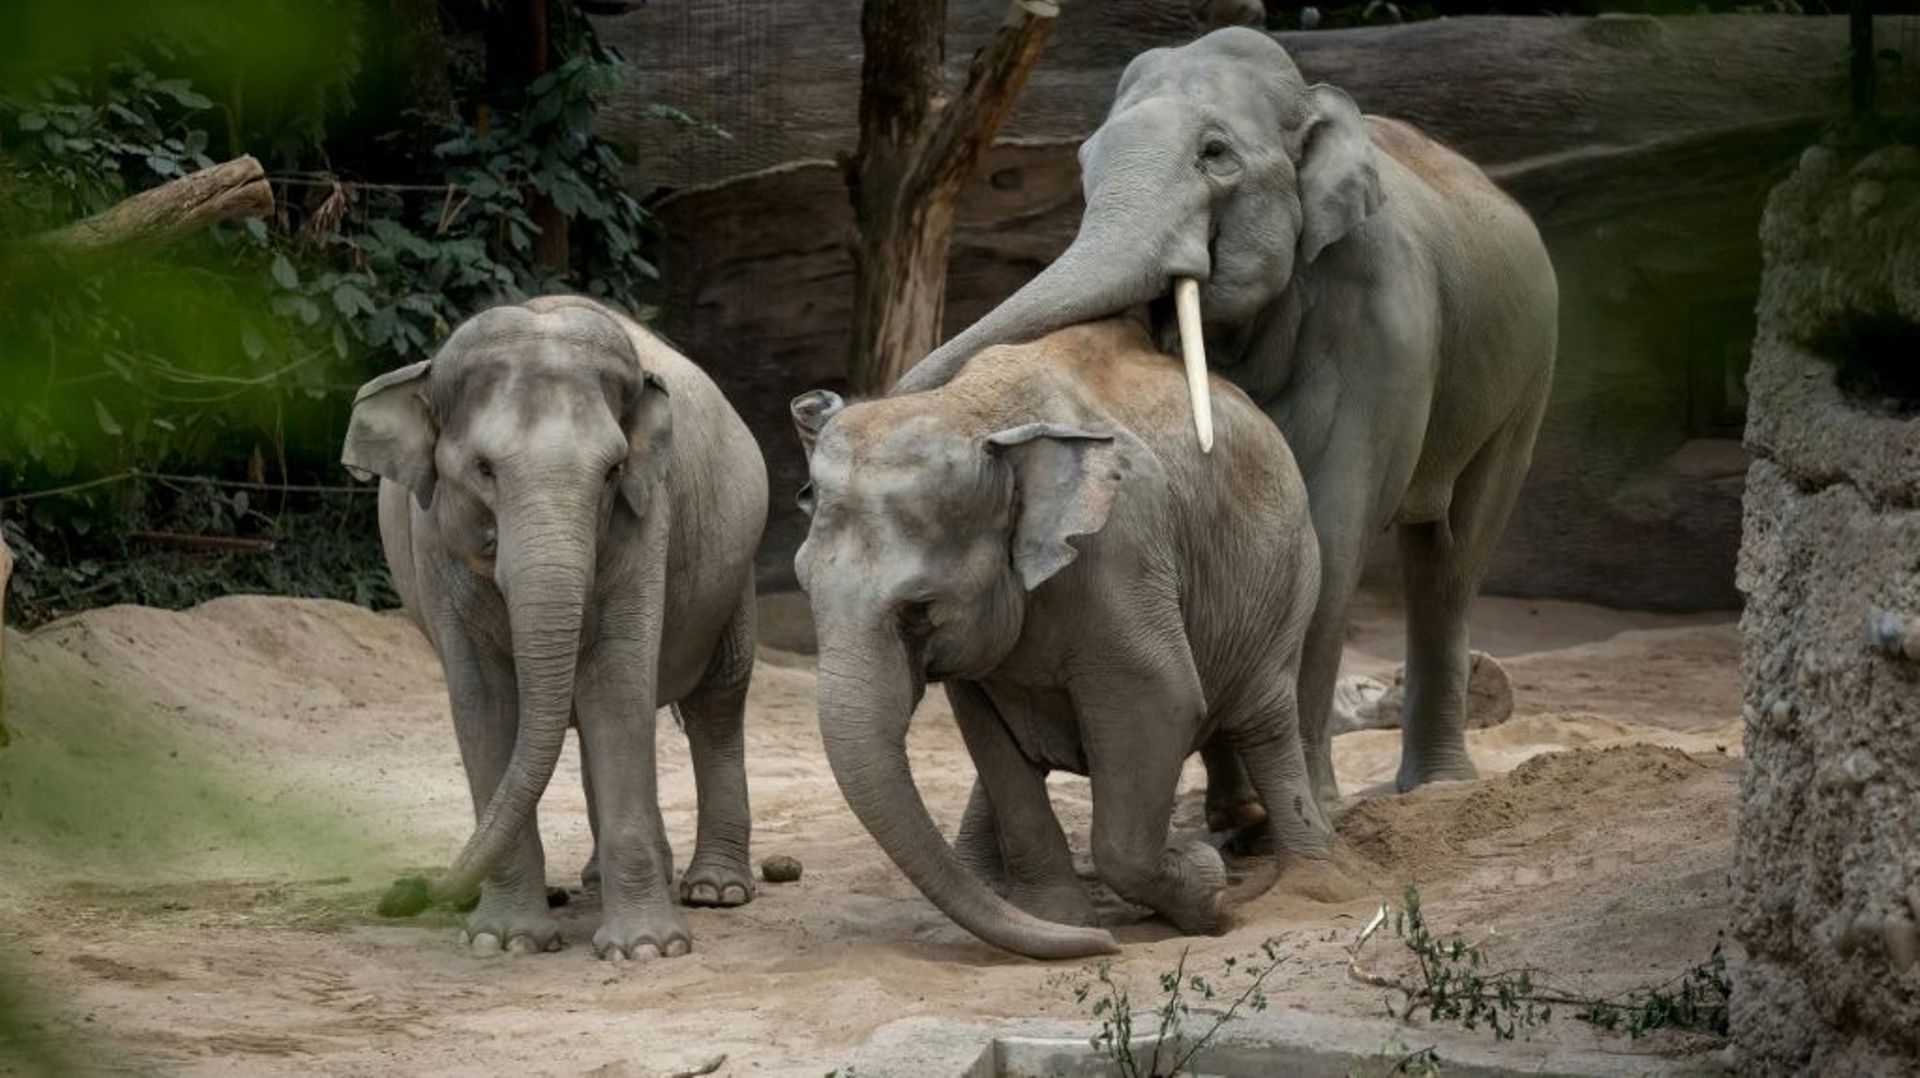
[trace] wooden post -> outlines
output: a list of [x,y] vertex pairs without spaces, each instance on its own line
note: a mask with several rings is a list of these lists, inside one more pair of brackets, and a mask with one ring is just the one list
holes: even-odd
[[[570,265],[569,221],[548,197],[538,192],[529,192],[529,214],[540,230],[534,241],[534,253],[537,261],[565,274]],[[529,48],[529,82],[548,71],[550,56],[550,27],[548,0],[527,0]]]
[[864,47],[858,149],[841,163],[855,222],[853,323],[847,367],[851,391],[865,395],[881,393],[940,341],[954,206],[959,193],[1012,107],[1060,9],[1050,0],[1013,0],[996,35],[972,60],[966,82],[956,97],[949,95],[944,75],[946,0],[866,0],[860,21]]
[[1851,135],[1855,142],[1865,142],[1871,139],[1877,126],[1877,93],[1871,0],[1849,0],[1849,46],[1851,99],[1850,118]]

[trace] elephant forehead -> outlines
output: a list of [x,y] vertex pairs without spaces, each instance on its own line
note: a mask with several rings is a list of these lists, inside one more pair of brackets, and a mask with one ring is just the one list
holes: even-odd
[[879,431],[839,430],[830,425],[816,447],[810,468],[823,513],[885,519],[910,532],[952,527],[954,510],[970,507],[980,499],[989,459],[977,442],[930,423],[908,422]]
[[[1220,31],[1182,47],[1164,52],[1158,60],[1126,78],[1110,115],[1115,116],[1146,100],[1182,100],[1210,114],[1248,113],[1247,121],[1277,122],[1284,127],[1295,127],[1306,118],[1308,103],[1306,85],[1293,61],[1279,44],[1259,32],[1238,28],[1232,31]],[[1253,115],[1275,109],[1279,115]]]

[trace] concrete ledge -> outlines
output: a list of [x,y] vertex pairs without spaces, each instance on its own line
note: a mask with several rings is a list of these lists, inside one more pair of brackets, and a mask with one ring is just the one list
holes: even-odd
[[[1197,1074],[1234,1078],[1283,1074],[1300,1078],[1344,1078],[1357,1074],[1389,1073],[1402,1052],[1434,1047],[1444,1075],[1489,1078],[1524,1075],[1575,1078],[1620,1078],[1643,1075],[1708,1076],[1728,1073],[1716,1063],[1674,1060],[1652,1055],[1604,1054],[1524,1041],[1502,1042],[1457,1030],[1406,1025],[1390,1021],[1337,1017],[1292,1010],[1236,1018],[1217,1034],[1194,1062]],[[1040,1078],[1044,1076],[1102,1076],[1114,1073],[1106,1057],[1089,1049],[1089,1027],[1055,1022],[981,1022],[917,1018],[887,1024],[850,1056],[840,1070],[866,1078],[950,1075],[966,1078]],[[1136,1057],[1152,1054],[1153,1040],[1143,1035],[1133,1041]]]

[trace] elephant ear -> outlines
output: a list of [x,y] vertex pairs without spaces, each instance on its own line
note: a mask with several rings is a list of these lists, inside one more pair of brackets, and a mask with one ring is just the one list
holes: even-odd
[[[790,414],[806,457],[810,461],[820,432],[827,422],[845,406],[844,400],[831,390],[814,389],[795,397],[790,403]],[[804,512],[811,514],[813,508],[812,483],[807,481],[796,494],[796,503]]]
[[1025,589],[1033,590],[1074,561],[1078,552],[1066,541],[1071,537],[1098,533],[1106,523],[1125,471],[1125,461],[1114,436],[1051,423],[1031,423],[994,433],[986,439],[987,451],[1009,461],[1015,477],[1017,514],[1012,541],[1012,560]]
[[1310,263],[1328,246],[1341,239],[1379,208],[1383,200],[1375,151],[1360,109],[1344,91],[1329,85],[1316,85],[1308,90],[1315,114],[1306,133],[1299,171],[1303,223],[1300,243],[1303,262]]
[[624,422],[629,444],[629,454],[620,485],[622,496],[637,517],[645,519],[653,492],[665,478],[670,458],[672,416],[670,395],[666,383],[653,372],[642,369],[638,396],[629,404]]
[[437,477],[434,455],[439,429],[425,391],[431,362],[421,361],[384,374],[366,383],[356,394],[341,457],[342,462],[357,479],[383,478],[409,488],[422,510],[431,506]]

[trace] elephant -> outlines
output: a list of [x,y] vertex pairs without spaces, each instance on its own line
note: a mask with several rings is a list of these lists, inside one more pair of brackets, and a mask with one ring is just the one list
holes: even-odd
[[[1220,446],[1204,460],[1186,425],[1183,373],[1154,350],[1142,324],[1117,321],[1069,328],[1035,343],[986,350],[940,390],[850,403],[817,389],[792,404],[812,479],[801,498],[812,520],[794,561],[819,634],[819,720],[829,766],[854,813],[905,875],[946,914],[986,942],[1035,958],[1076,957],[1115,951],[1113,936],[1097,926],[1045,788],[1050,769],[1088,775],[1092,793],[1091,851],[1099,877],[1124,899],[1151,908],[1190,934],[1224,929],[1226,875],[1219,852],[1199,838],[1167,840],[1181,764],[1205,743],[1227,745],[1271,812],[1260,832],[1280,856],[1326,857],[1332,833],[1309,784],[1297,721],[1295,675],[1320,573],[1304,488],[1283,437],[1242,392],[1218,383]],[[979,780],[954,847],[937,830],[909,772],[903,739],[928,681],[943,682]]]
[[[1231,26],[1182,46],[1145,51],[1124,69],[1110,113],[1079,150],[1086,207],[1076,236],[1058,259],[1005,301],[907,370],[894,391],[913,394],[942,384],[979,350],[1144,305],[1160,347],[1218,371],[1250,395],[1284,433],[1304,475],[1321,556],[1320,599],[1308,631],[1300,675],[1302,730],[1317,796],[1337,799],[1328,723],[1349,607],[1372,537],[1395,530],[1407,610],[1406,718],[1396,787],[1475,776],[1464,739],[1468,669],[1467,615],[1525,478],[1548,397],[1556,351],[1558,292],[1553,268],[1532,219],[1473,164],[1402,121],[1363,115],[1348,95],[1332,85],[1307,85],[1283,47],[1263,32]],[[1242,776],[1214,774],[1216,817],[1251,807]],[[1196,393],[1194,416],[1204,427],[1204,396]]]
[[460,325],[433,357],[377,377],[358,391],[341,458],[361,478],[380,476],[379,527],[396,590],[440,658],[478,823],[454,864],[431,885],[431,898],[455,902],[480,892],[462,933],[477,953],[531,953],[560,947],[559,928],[550,915],[535,805],[552,776],[569,724],[579,730],[602,916],[591,944],[601,958],[627,960],[686,954],[693,941],[670,896],[673,862],[656,799],[655,709],[674,704],[689,742],[698,793],[697,846],[678,889],[681,903],[733,907],[753,898],[742,719],[755,648],[754,554],[765,522],[767,485],[763,461],[746,426],[701,369],[630,319],[586,297],[553,296],[488,309]]

